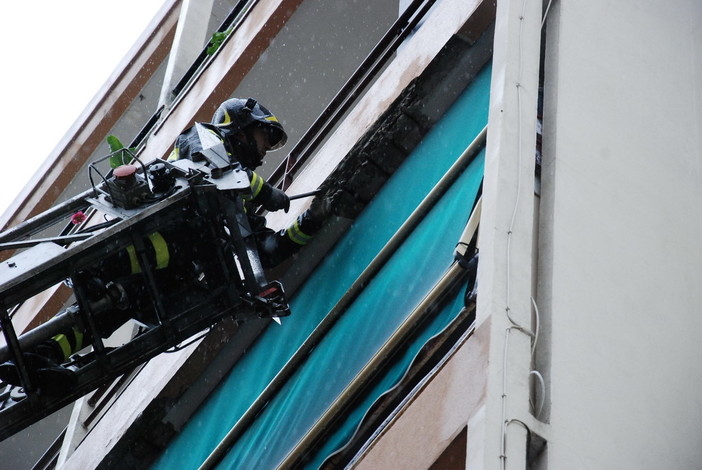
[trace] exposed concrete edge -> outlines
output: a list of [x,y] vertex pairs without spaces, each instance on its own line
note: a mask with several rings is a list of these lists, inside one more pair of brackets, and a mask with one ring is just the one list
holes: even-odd
[[[328,177],[372,128],[406,88],[429,67],[430,63],[439,55],[451,38],[462,33],[465,25],[483,3],[494,4],[493,0],[473,0],[469,1],[445,0],[437,4],[442,8],[433,8],[419,28],[398,51],[395,58],[373,84],[314,157],[312,162],[300,172],[287,190],[291,194],[298,194],[320,187]],[[278,212],[268,216],[268,223],[274,230],[289,226],[309,204],[309,200],[292,201],[291,209],[287,214]],[[406,123],[410,128],[419,124]],[[406,146],[412,143],[408,140]]]
[[[358,202],[359,210],[367,205],[413,150],[491,58],[493,28],[489,25],[479,41],[472,46],[457,36],[450,39],[443,49],[421,75],[411,82],[321,184],[321,188],[330,193],[344,192]],[[288,291],[294,292],[352,221],[336,219],[298,255],[298,262],[281,278]]]

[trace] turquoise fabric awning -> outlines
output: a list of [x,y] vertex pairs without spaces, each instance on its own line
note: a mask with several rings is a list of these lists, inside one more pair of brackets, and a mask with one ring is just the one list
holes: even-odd
[[[153,469],[196,468],[200,465],[341,297],[457,158],[487,124],[491,68],[487,66],[395,173],[297,293],[291,302],[292,316],[283,319],[283,326],[273,325],[266,330],[174,440]],[[419,302],[434,285],[453,260],[453,251],[473,207],[483,174],[484,156],[481,152],[357,298],[297,371],[265,408],[228,453],[218,467],[222,469],[262,469],[275,468]],[[395,383],[423,343],[439,331],[458,313],[462,299],[460,295],[426,324],[394,364],[312,458],[308,468],[315,468],[350,435],[370,403]]]

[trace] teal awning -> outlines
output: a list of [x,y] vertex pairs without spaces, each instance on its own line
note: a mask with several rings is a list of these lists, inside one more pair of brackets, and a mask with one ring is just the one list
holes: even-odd
[[[487,123],[490,71],[488,65],[401,166],[292,299],[291,304],[292,315],[283,320],[283,325],[268,328],[174,440],[153,468],[197,468],[237,421],[373,258]],[[229,452],[218,467],[223,469],[274,468],[300,439],[436,282],[453,260],[453,250],[469,216],[483,175],[483,156],[481,152],[363,291],[310,355],[307,360],[266,407]],[[446,325],[460,309],[460,295],[427,323],[393,366],[312,459],[309,467],[314,468],[349,435],[370,403],[399,378],[414,354],[426,340]]]

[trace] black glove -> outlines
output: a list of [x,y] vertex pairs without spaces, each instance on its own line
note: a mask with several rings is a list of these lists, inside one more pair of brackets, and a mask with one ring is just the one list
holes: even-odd
[[283,210],[287,213],[290,207],[290,200],[286,193],[280,189],[272,187],[272,190],[265,203],[264,206],[265,209],[271,211]]
[[333,215],[349,219],[354,219],[359,215],[363,208],[363,206],[352,193],[344,189],[340,188],[327,195]]
[[313,199],[310,207],[307,211],[307,216],[310,220],[314,220],[320,227],[324,221],[333,215],[332,209],[331,200],[324,195],[318,195]]

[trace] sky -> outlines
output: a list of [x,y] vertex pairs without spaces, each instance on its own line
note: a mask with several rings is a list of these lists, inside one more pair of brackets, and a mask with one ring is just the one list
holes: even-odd
[[4,212],[46,159],[131,48],[166,0],[122,0],[115,2],[100,0],[33,0],[4,2],[0,3],[0,61],[3,71],[0,81],[0,140],[5,146],[0,155],[4,168],[0,173],[0,213]]

